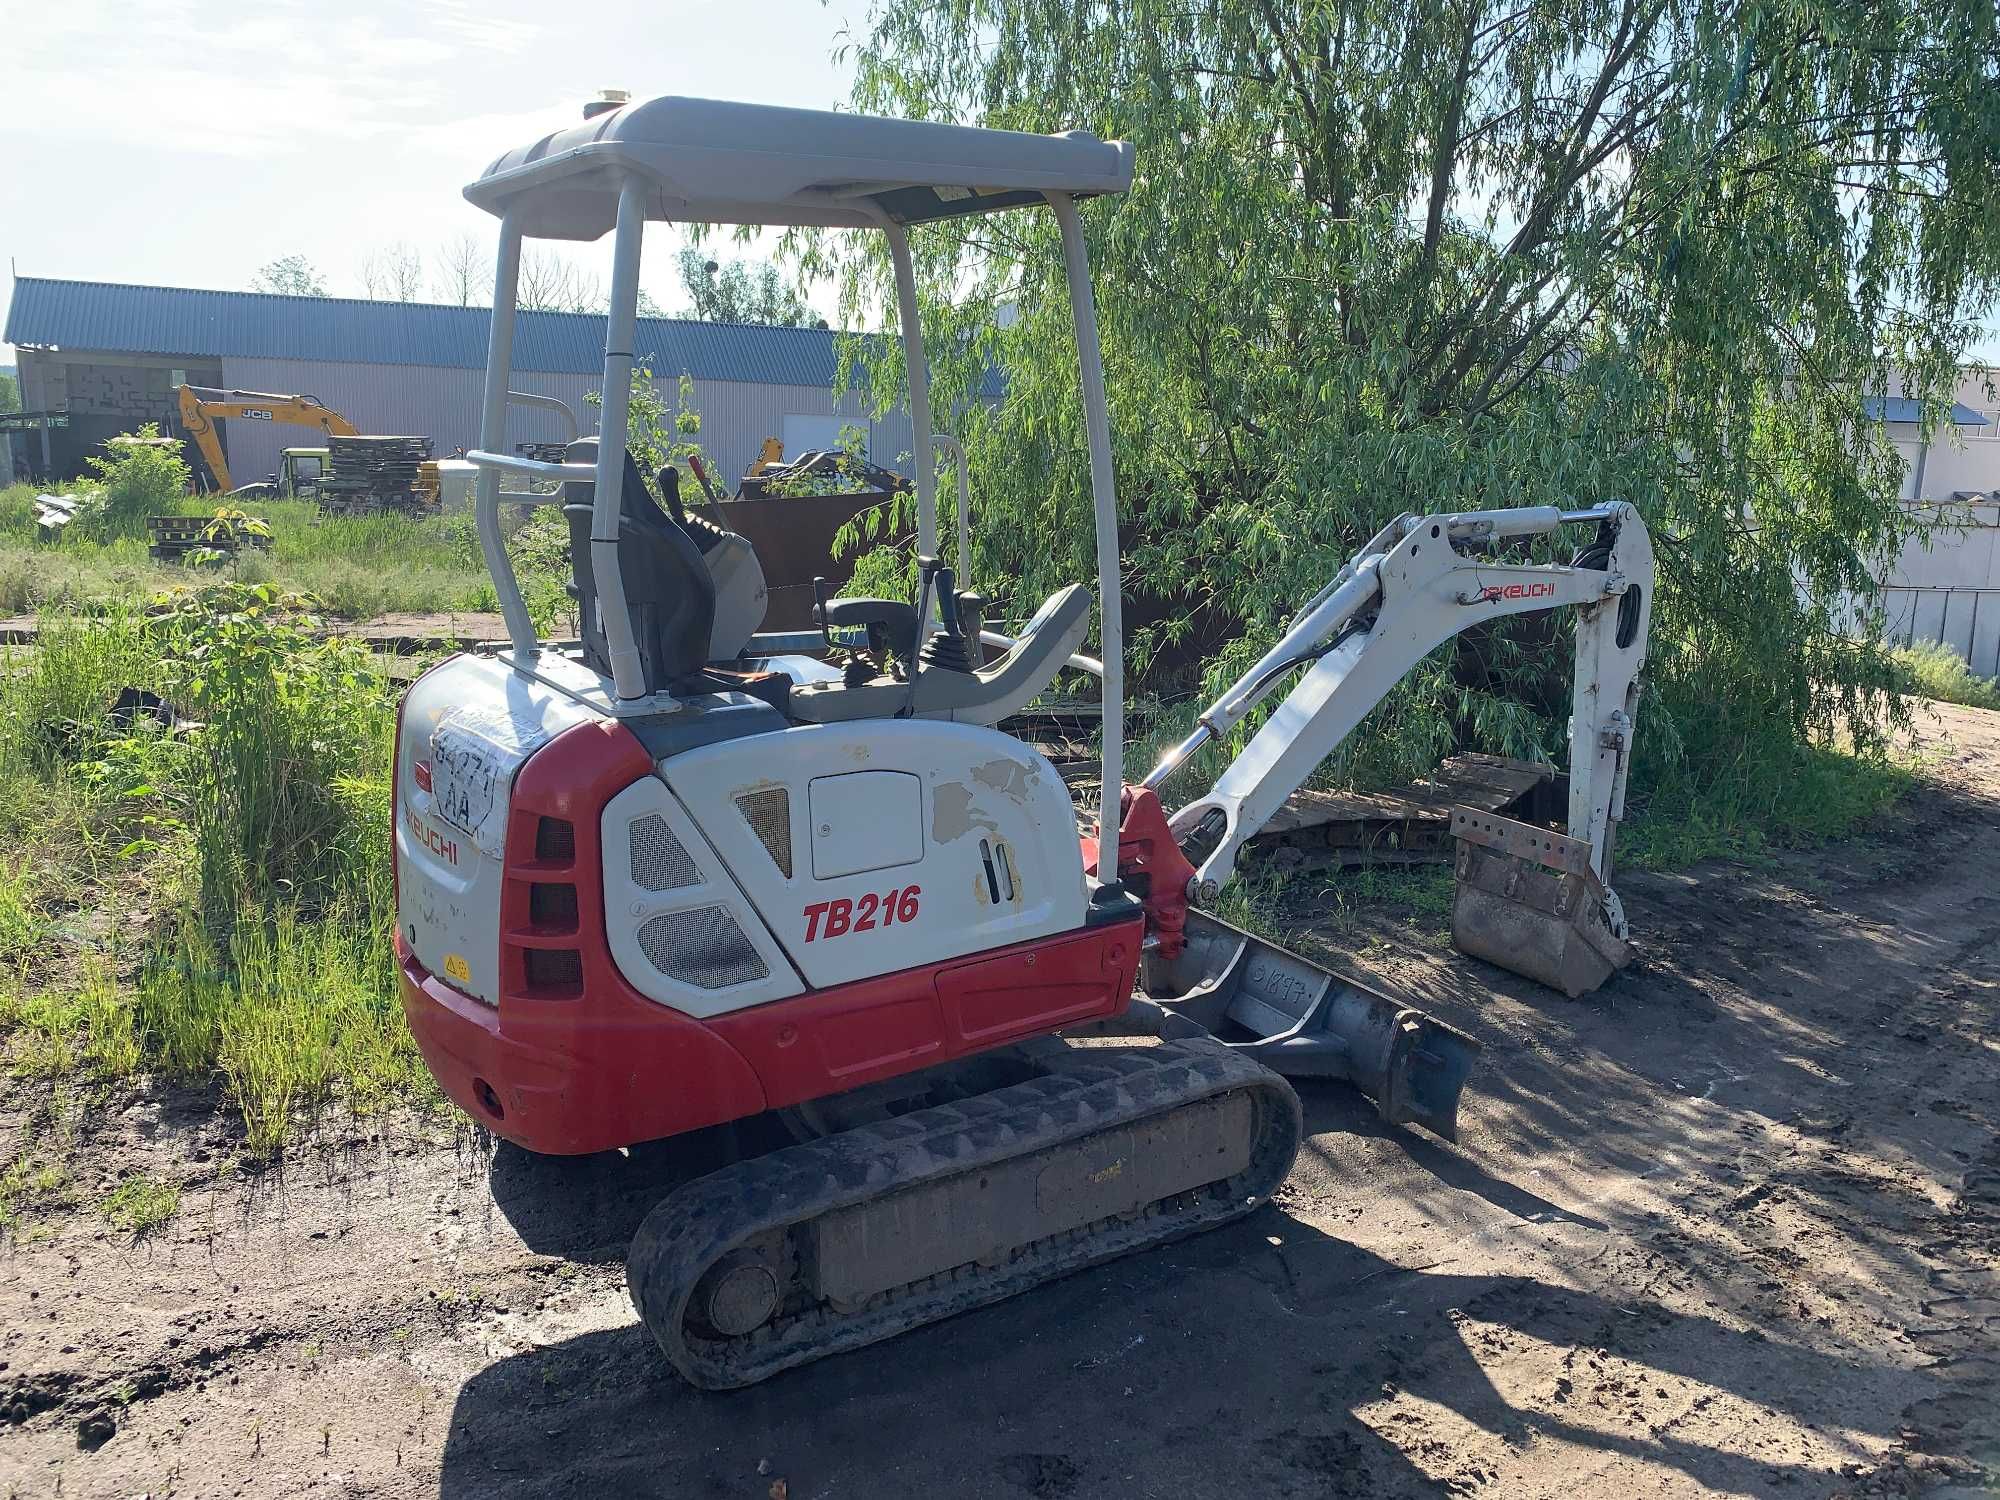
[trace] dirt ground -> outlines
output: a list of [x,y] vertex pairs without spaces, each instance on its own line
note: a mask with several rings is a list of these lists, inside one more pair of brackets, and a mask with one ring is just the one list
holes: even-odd
[[[20,1235],[0,1257],[0,1486],[22,1496],[208,1495],[929,1497],[948,1496],[1545,1496],[1987,1494],[1979,1467],[2000,1476],[2000,882],[2000,716],[1943,709],[1937,778],[1868,836],[1814,854],[1621,881],[1643,961],[1594,998],[1575,1003],[1471,961],[1414,949],[1389,916],[1357,965],[1483,1039],[1458,1146],[1381,1128],[1351,1093],[1307,1086],[1310,1140],[1277,1204],[1233,1227],[731,1395],[694,1393],[669,1372],[635,1324],[621,1280],[624,1241],[653,1198],[708,1145],[560,1165],[489,1150],[469,1127],[363,1124],[258,1173],[237,1164],[234,1130],[208,1099],[161,1091],[120,1101],[95,1127],[93,1170],[186,1177],[181,1216],[136,1243],[88,1208]],[[0,1113],[0,1155],[19,1126],[20,1099]]]

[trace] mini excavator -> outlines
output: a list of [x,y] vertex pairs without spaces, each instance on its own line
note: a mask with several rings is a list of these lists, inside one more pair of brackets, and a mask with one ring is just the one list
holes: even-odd
[[[1647,635],[1653,556],[1641,517],[1624,503],[1402,514],[1365,544],[1149,776],[1126,782],[1117,516],[1109,420],[1079,201],[1129,187],[1133,152],[1118,142],[679,98],[595,103],[581,124],[502,155],[465,192],[500,228],[474,515],[510,640],[444,660],[411,685],[399,711],[395,765],[396,962],[413,1036],[447,1096],[493,1134],[536,1154],[593,1154],[775,1111],[794,1139],[669,1191],[637,1230],[626,1264],[634,1307],[668,1360],[698,1387],[735,1388],[1247,1215],[1282,1183],[1302,1140],[1294,1077],[1350,1081],[1391,1121],[1450,1136],[1477,1044],[1445,1023],[1220,921],[1209,912],[1245,841],[1424,655],[1470,626],[1531,610],[1574,608],[1576,653],[1567,833],[1491,818],[1460,836],[1496,865],[1476,927],[1486,957],[1563,981],[1615,961],[1626,919],[1608,883]],[[675,469],[642,475],[627,443],[642,230],[653,220],[870,229],[885,236],[895,276],[914,427],[918,600],[822,599],[816,633],[763,633],[764,576],[745,538],[682,506]],[[987,629],[970,582],[969,508],[961,502],[955,564],[939,555],[934,436],[908,227],[963,215],[1050,211],[1060,226],[1086,422],[1098,577],[1057,591],[1012,635]],[[505,430],[523,240],[594,240],[614,239],[599,426],[551,461],[509,453]],[[1084,819],[1050,761],[1001,726],[1068,665],[1102,680],[1101,804]],[[503,544],[502,505],[561,504],[569,526],[579,640],[539,640]],[[1228,736],[1289,682],[1212,789],[1169,811],[1160,794],[1203,742]],[[1579,535],[1570,563],[1532,562],[1531,541]],[[1099,655],[1084,655],[1094,601]]]

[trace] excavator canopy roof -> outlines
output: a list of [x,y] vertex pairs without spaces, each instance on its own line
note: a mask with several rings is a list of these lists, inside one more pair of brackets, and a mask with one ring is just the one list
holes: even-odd
[[650,185],[647,218],[693,222],[878,228],[884,219],[907,223],[995,211],[1040,201],[1048,191],[1082,197],[1124,191],[1133,179],[1132,147],[1079,132],[1053,136],[873,116],[675,97],[627,103],[498,158],[464,193],[472,203],[496,215],[518,213],[523,233],[532,237],[595,241],[616,223],[620,179],[633,171]]

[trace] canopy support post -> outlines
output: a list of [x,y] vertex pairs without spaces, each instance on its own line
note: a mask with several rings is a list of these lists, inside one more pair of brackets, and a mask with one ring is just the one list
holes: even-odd
[[1123,680],[1120,545],[1107,400],[1087,252],[1080,217],[1070,194],[1046,193],[1060,226],[1076,337],[1089,452],[1097,554],[1102,674],[1102,760],[1097,856],[1098,877],[1107,882],[1116,878],[1122,789]]
[[[502,218],[497,255],[493,305],[483,399],[480,447],[488,452],[506,452],[505,434],[522,240],[519,217],[511,211]],[[499,522],[499,470],[482,465],[475,476],[475,524],[484,560],[494,583],[516,661],[537,657],[539,642],[507,554]]]
[[646,207],[646,186],[637,175],[627,175],[621,184],[614,242],[612,279],[607,317],[598,450],[591,535],[592,568],[616,697],[627,702],[645,695],[645,679],[627,602],[619,553],[619,536],[629,417],[640,259]]
[[915,277],[907,232],[902,224],[885,219],[882,225],[890,248],[895,278],[909,389],[918,513],[917,547],[919,556],[936,556],[938,547],[935,462],[924,342],[920,325]]

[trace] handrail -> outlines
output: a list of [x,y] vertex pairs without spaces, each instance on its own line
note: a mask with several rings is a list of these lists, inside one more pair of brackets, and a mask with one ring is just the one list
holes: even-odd
[[[595,464],[555,463],[480,449],[474,449],[466,452],[465,459],[477,465],[539,478],[561,481],[593,481],[597,472]],[[541,500],[558,497],[533,497]]]
[[955,462],[958,491],[957,520],[958,544],[958,584],[962,587],[971,587],[971,542],[969,481],[966,455],[962,446],[953,435],[935,432],[932,436],[933,448],[950,456]]
[[573,408],[558,398],[535,393],[510,390],[506,393],[508,403],[556,411],[562,415],[568,429],[567,443],[576,441],[580,434],[579,420]]
[[[510,209],[502,218],[498,244],[488,356],[483,387],[479,453],[491,457],[491,447],[505,445],[507,389],[512,369],[512,349],[523,233],[517,210]],[[482,552],[507,628],[517,667],[540,652],[537,634],[516,580],[499,522],[500,466],[475,464],[475,522]]]

